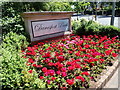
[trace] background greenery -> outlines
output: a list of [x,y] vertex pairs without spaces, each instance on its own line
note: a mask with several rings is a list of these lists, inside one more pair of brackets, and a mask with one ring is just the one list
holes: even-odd
[[[88,12],[88,8],[89,6],[93,7],[91,9],[93,12],[96,7],[96,4],[92,2],[2,2],[0,5],[2,8],[2,18],[0,20],[2,23],[1,22],[0,26],[2,26],[2,30],[4,34],[6,34],[10,32],[11,31],[18,33],[21,33],[25,35],[24,24],[23,20],[22,19],[21,14],[22,12],[37,11],[75,11],[77,13],[81,13],[85,14],[86,12],[87,10]],[[108,11],[112,9],[112,3],[104,2],[102,2],[100,8],[103,10],[108,10]],[[116,10],[120,10],[120,2],[116,2]],[[106,5],[108,6],[105,6]]]

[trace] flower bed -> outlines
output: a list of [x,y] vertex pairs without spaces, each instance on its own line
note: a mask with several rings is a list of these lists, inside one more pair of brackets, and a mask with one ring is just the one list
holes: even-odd
[[89,88],[89,83],[91,80],[95,80],[95,79],[99,73],[100,74],[104,68],[105,69],[107,65],[111,66],[115,59],[113,58],[117,57],[118,48],[120,47],[120,41],[116,39],[118,37],[109,38],[106,36],[102,37],[102,36],[91,35],[87,36],[81,36],[83,37],[71,35],[64,39],[58,40],[53,40],[53,41],[49,43],[45,43],[41,42],[36,45],[29,47],[23,51],[24,56],[22,57],[27,58],[28,58],[28,62],[27,60],[26,65],[30,67],[30,69],[28,72],[32,74],[33,71],[37,72],[39,74],[38,77],[40,79],[46,83],[46,88]]

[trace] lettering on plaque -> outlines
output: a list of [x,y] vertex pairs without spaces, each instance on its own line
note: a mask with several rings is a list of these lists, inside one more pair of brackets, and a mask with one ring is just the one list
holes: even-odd
[[36,37],[38,37],[49,34],[53,34],[61,32],[64,32],[69,30],[69,24],[70,26],[69,21],[69,19],[67,18],[68,19],[64,19],[50,20],[46,20],[42,21],[44,20],[35,21],[31,21],[32,28],[33,34],[34,39]]

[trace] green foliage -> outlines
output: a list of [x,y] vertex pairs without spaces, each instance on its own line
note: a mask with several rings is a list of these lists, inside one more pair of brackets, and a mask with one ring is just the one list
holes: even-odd
[[102,35],[106,35],[110,37],[113,36],[111,37],[116,36],[118,35],[120,38],[120,28],[118,28],[114,26],[106,25],[108,26],[102,26],[99,30],[99,34]]
[[110,37],[113,37],[118,35],[120,38],[120,28],[114,27],[116,26],[110,26],[112,25],[105,26],[93,21],[92,20],[88,21],[84,19],[80,19],[82,20],[74,21],[72,22],[73,32],[78,35],[94,35],[94,34],[98,35],[102,35],[102,36],[106,35]]
[[[82,9],[83,11],[88,4],[89,6],[89,3],[82,2],[76,3],[78,2],[71,3],[73,2],[69,3],[71,2],[2,2],[4,3],[0,4],[2,8],[2,18],[0,19],[1,23],[0,26],[2,26],[2,30],[4,34],[6,34],[10,32],[11,31],[15,32],[19,34],[20,33],[26,35],[25,30],[24,24],[23,20],[21,16],[21,13],[25,12],[36,11],[73,11],[72,7],[70,6],[73,5],[75,6],[74,12],[75,11],[81,12]],[[77,4],[79,5],[76,5]]]
[[69,3],[67,2],[50,2],[49,1],[48,6],[49,11],[72,11],[72,9]]
[[[0,59],[1,65],[0,69],[1,75],[0,73],[1,81],[1,85],[3,89],[15,89],[24,88],[28,88],[28,86],[34,88],[43,87],[45,86],[41,85],[42,81],[38,80],[36,76],[39,76],[35,74],[37,73],[35,71],[34,74],[30,75],[29,74],[28,72],[29,68],[25,63],[27,60],[28,59],[22,58],[21,51],[21,49],[23,49],[27,47],[28,46],[28,42],[26,40],[25,36],[16,34],[16,33],[11,32],[9,33],[4,37],[3,36],[3,41],[0,47]],[[30,76],[32,79],[32,80],[28,78],[27,83],[26,80],[25,81],[26,77],[26,76]]]
[[25,86],[21,88],[25,88],[28,89],[26,88],[30,89],[31,87],[31,89],[35,88],[36,89],[41,88],[45,88],[45,84],[42,80],[38,78],[38,74],[35,70],[31,73],[29,73],[27,68],[23,68],[25,69],[23,70],[22,71],[23,76],[21,76],[24,83],[26,83],[23,85]]
[[2,23],[1,22],[0,26],[2,26],[2,30],[4,34],[6,34],[10,32],[11,31],[18,33],[22,33],[22,34],[26,35],[25,30],[24,23],[21,16],[21,13],[25,12],[36,11],[71,11],[72,9],[69,3],[70,2],[4,2],[1,4],[2,10],[2,19],[0,19],[0,20]]
[[21,33],[25,35],[25,30],[24,23],[21,16],[21,13],[25,12],[34,11],[40,11],[47,10],[47,3],[43,2],[4,2],[1,4],[2,10],[2,19],[0,21],[2,22],[0,26],[2,26],[2,30],[4,34],[6,34],[10,32],[11,31],[18,33]]
[[77,13],[82,12],[88,8],[86,7],[90,5],[90,3],[88,2],[80,1],[82,2],[70,2],[70,4],[75,6],[74,11],[79,12]]

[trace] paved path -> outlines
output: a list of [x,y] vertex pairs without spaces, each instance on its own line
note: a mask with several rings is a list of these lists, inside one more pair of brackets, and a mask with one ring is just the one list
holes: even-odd
[[105,88],[118,88],[118,68],[112,77],[104,87]]
[[[104,87],[104,89],[102,90],[120,90],[120,65],[114,74]],[[120,51],[118,57],[118,61],[120,64]]]
[[[97,22],[98,22],[104,25],[110,25],[111,17],[109,16],[97,16]],[[77,17],[78,17],[78,19],[84,18],[85,19],[90,20],[94,20],[95,22],[95,17],[94,19],[93,15],[81,15],[81,16],[74,16],[73,15],[72,20],[77,20]],[[120,28],[120,17],[115,17],[114,26],[115,26]]]
[[[104,86],[105,90],[106,90],[106,88],[109,88],[110,90],[113,89],[116,90],[117,89],[117,90],[120,90],[120,65],[119,67],[114,74],[111,79],[108,81],[107,84]],[[120,53],[118,57],[118,60],[120,64]],[[110,89],[110,88],[112,88]],[[103,90],[104,90],[104,89]]]

